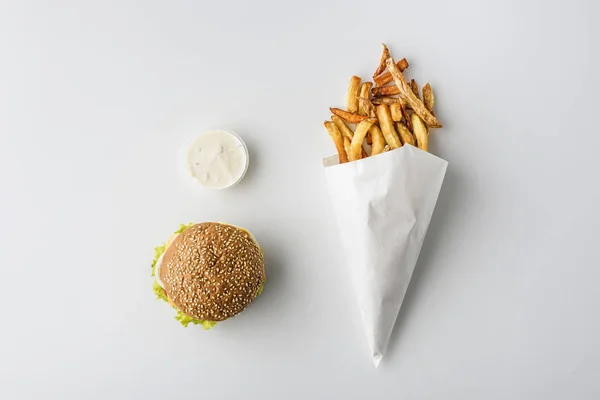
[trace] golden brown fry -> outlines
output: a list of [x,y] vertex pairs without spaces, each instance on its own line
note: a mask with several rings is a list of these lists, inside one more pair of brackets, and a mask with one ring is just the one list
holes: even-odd
[[433,110],[434,106],[434,96],[431,87],[429,83],[427,83],[423,86],[422,90],[423,96],[423,102],[428,111],[434,115],[435,115]]
[[357,125],[355,133],[351,142],[351,146],[349,156],[349,160],[352,161],[360,159],[362,154],[363,149],[362,145],[366,135],[369,129],[376,121],[375,119],[368,119],[361,122]]
[[400,91],[397,86],[393,85],[389,85],[391,86],[380,86],[376,87],[371,90],[371,93],[373,97],[380,97],[387,96],[396,95],[400,93]]
[[394,104],[399,103],[403,103],[403,99],[395,97],[380,97],[372,99],[372,103],[376,105],[383,104],[391,105]]
[[401,95],[411,107],[416,114],[430,127],[435,128],[441,128],[442,124],[427,110],[421,100],[414,95],[411,88],[408,84],[392,58],[388,58],[387,63],[388,69],[391,73],[394,80],[401,92]]
[[372,148],[371,155],[375,155],[379,154],[383,151],[385,144],[385,140],[381,131],[379,127],[374,123],[369,130],[372,140]]
[[395,130],[388,105],[382,104],[376,107],[377,116],[379,121],[379,124],[386,142],[392,149],[394,149],[403,146]]
[[354,134],[351,129],[347,126],[343,119],[336,115],[332,115],[331,119],[340,132],[344,138],[348,138],[351,141]]
[[428,132],[424,122],[416,113],[411,114],[411,118],[413,129],[416,139],[418,148],[428,152]]
[[367,115],[371,118],[376,118],[376,115],[375,108],[371,100],[367,97],[366,98],[361,96],[360,98],[359,96],[359,104],[363,107],[365,108]]
[[372,139],[371,132],[369,131],[366,136],[366,142],[368,145],[372,145]]
[[[332,115],[332,120],[342,135],[345,141],[347,138],[350,142],[351,141],[354,135],[354,133],[346,124],[343,119],[336,115]],[[368,156],[368,155],[365,149],[363,147],[362,153],[362,157],[364,158]]]
[[[382,86],[388,83],[393,81],[393,77],[389,71],[386,72],[376,77],[374,77],[375,86]],[[402,60],[398,61],[397,65],[400,70],[400,71],[404,71],[409,65],[406,59],[404,57]]]
[[345,137],[343,138],[344,144],[345,153],[350,154],[351,151],[350,150],[351,142],[349,138]]
[[385,44],[382,44],[383,48],[382,54],[380,60],[380,62],[374,74],[373,73],[373,77],[377,77],[378,76],[384,72],[386,68],[386,60],[390,57],[390,53],[389,50]]
[[350,112],[354,113],[358,112],[358,96],[359,86],[361,81],[360,77],[354,76],[351,79],[346,99],[346,109]]
[[396,124],[397,130],[404,145],[405,144],[409,144],[415,146],[416,146],[416,142],[414,137],[413,135],[405,124],[401,122],[397,122]]
[[367,100],[370,96],[371,88],[373,87],[373,83],[371,82],[365,82],[361,85],[359,97],[358,102],[359,100],[359,106],[358,113],[361,115],[369,115],[369,110],[367,110],[367,105],[363,102],[360,101],[361,98],[367,98]]
[[403,116],[402,112],[401,105],[400,103],[395,103],[390,105],[390,110],[392,118],[392,120],[398,122],[402,120]]
[[346,111],[336,108],[330,108],[330,110],[333,114],[338,116],[345,120],[346,122],[351,123],[358,123],[369,118],[368,116],[362,116],[355,113],[350,112]]
[[382,153],[385,152],[387,152],[391,150],[390,146],[389,145],[385,145],[383,149]]
[[339,164],[348,162],[347,154],[344,148],[344,143],[342,135],[333,122],[329,121],[325,121],[324,124],[330,136],[334,142],[339,158]]
[[411,88],[414,95],[419,99],[420,99],[419,90],[418,84],[416,83],[415,79],[411,79]]
[[412,124],[407,111],[407,105],[403,104],[405,103],[400,103],[401,108],[401,112],[403,116],[403,118],[409,130],[412,130]]

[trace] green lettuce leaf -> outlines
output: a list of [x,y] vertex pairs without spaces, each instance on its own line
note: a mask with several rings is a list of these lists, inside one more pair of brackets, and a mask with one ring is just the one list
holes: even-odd
[[152,267],[152,271],[151,276],[155,276],[155,273],[156,265],[159,259],[166,250],[166,244],[163,243],[163,244],[154,248],[154,258],[151,265]]
[[202,327],[206,330],[212,329],[216,324],[216,322],[210,321],[199,320],[191,317],[183,313],[179,310],[176,315],[175,318],[177,320],[185,327],[186,327],[191,323],[195,325],[202,325]]
[[158,283],[159,282],[155,279],[152,286],[153,291],[158,299],[160,299],[168,303],[168,299],[164,290]]
[[190,223],[188,224],[180,224],[180,228],[176,231],[175,230],[174,234],[179,234],[183,232],[185,230],[196,224],[194,223]]

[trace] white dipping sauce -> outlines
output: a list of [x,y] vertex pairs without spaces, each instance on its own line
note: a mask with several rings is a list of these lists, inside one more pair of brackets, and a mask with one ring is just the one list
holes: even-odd
[[197,179],[203,186],[214,189],[222,189],[230,187],[234,185],[240,181],[246,172],[248,164],[248,154],[246,146],[238,136],[234,133],[222,130],[214,130],[205,133],[198,137],[191,147],[188,152],[187,163],[188,168],[193,177]]

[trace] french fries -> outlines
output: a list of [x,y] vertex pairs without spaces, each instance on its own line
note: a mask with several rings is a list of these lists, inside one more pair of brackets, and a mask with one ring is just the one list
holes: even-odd
[[[354,133],[346,124],[343,119],[336,115],[332,115],[331,118],[333,122],[340,132],[345,141],[347,138],[350,142],[351,141],[354,135]],[[362,153],[362,157],[364,158],[368,157],[368,155],[365,149],[363,147]]]
[[393,121],[398,122],[402,120],[403,116],[402,112],[401,105],[400,103],[395,103],[390,105],[390,109],[391,115]]
[[376,107],[377,117],[379,121],[380,127],[386,142],[392,150],[402,146],[402,144],[395,130],[390,111],[389,106],[385,104],[381,104]]
[[400,94],[400,91],[397,86],[393,85],[389,85],[391,86],[380,86],[376,87],[371,90],[371,93],[373,97],[379,97],[395,95]]
[[[389,71],[386,72],[376,77],[374,77],[374,82],[376,86],[382,86],[393,81],[393,77]],[[397,66],[401,72],[405,70],[409,65],[406,59],[404,57],[402,60],[398,61]]]
[[348,162],[348,158],[344,146],[344,141],[342,135],[333,122],[329,121],[324,121],[324,125],[327,130],[329,135],[332,139],[336,147],[338,153],[339,159],[340,164]]
[[416,83],[415,79],[411,79],[411,88],[414,95],[419,99],[420,99],[419,90],[418,84]]
[[354,76],[351,79],[346,99],[346,108],[349,112],[354,113],[358,112],[358,98],[359,86],[361,81],[360,77]]
[[397,122],[396,125],[400,138],[404,145],[405,144],[409,144],[415,146],[416,144],[415,138],[411,132],[405,124],[401,122]]
[[423,96],[423,102],[428,111],[434,115],[433,109],[434,107],[434,96],[431,87],[429,83],[427,83],[423,86],[422,90]]
[[363,107],[365,108],[366,114],[367,115],[371,118],[376,118],[376,114],[374,105],[372,101],[367,97],[361,97],[363,96],[359,97],[359,104]]
[[358,100],[359,102],[359,106],[358,113],[361,115],[370,115],[369,113],[368,104],[364,104],[366,103],[359,101],[364,98],[368,99],[370,95],[371,89],[374,83],[370,82],[364,82],[361,86]]
[[378,125],[374,124],[369,128],[369,132],[371,136],[372,140],[372,150],[371,155],[376,155],[382,153],[385,146],[385,140],[381,131]]
[[434,113],[434,97],[430,83],[426,83],[420,92],[417,82],[412,78],[409,83],[401,73],[409,66],[405,58],[395,63],[387,46],[383,44],[382,56],[373,77],[374,83],[369,81],[362,82],[360,77],[352,76],[346,97],[346,109],[331,108],[331,120],[325,121],[324,125],[333,141],[337,151],[340,164],[373,156],[399,148],[406,144],[417,146],[420,150],[428,151],[429,129],[443,127]]
[[[399,89],[401,93],[400,93],[416,114],[431,128],[441,128],[442,124],[427,110],[419,98],[417,98],[394,62],[393,58],[390,57],[387,61],[388,69],[392,76],[396,85]],[[414,123],[411,117],[411,121]]]
[[346,111],[336,108],[330,108],[331,113],[340,117],[346,121],[346,122],[356,124],[360,122],[369,118],[369,117]]
[[343,138],[344,142],[344,147],[345,151],[347,154],[348,156],[351,152],[351,140],[346,137]]
[[411,116],[411,120],[417,143],[417,147],[422,150],[428,151],[428,132],[424,122],[418,114],[414,113]]
[[397,103],[403,103],[402,99],[398,97],[377,97],[379,98],[374,98],[372,99],[372,103],[376,105],[383,104],[391,105]]
[[351,129],[347,126],[343,119],[336,115],[331,115],[331,119],[340,132],[344,138],[348,138],[351,141],[354,134]]
[[361,158],[363,149],[362,145],[366,135],[369,129],[376,121],[375,119],[368,119],[361,122],[357,125],[356,130],[352,139],[350,147],[350,152],[348,155],[349,160],[353,161],[357,160]]
[[374,78],[378,76],[384,72],[386,68],[386,60],[390,57],[390,53],[389,50],[385,44],[382,44],[383,48],[382,54],[380,60],[380,62],[374,74],[373,75]]
[[401,112],[404,120],[407,126],[411,131],[412,129],[412,124],[407,111],[406,106],[404,103],[400,103]]

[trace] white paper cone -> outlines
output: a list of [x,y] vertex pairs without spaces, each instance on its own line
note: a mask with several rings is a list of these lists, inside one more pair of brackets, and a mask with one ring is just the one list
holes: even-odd
[[361,160],[339,165],[337,156],[326,158],[324,162],[327,180],[346,257],[347,266],[352,275],[358,304],[375,366],[379,365],[405,295],[440,191],[447,167],[446,161],[406,144],[401,148]]

